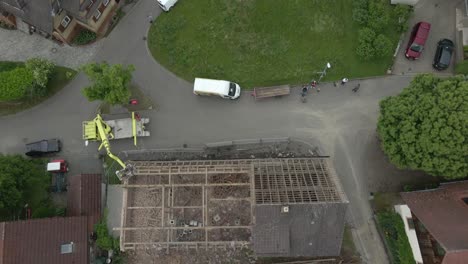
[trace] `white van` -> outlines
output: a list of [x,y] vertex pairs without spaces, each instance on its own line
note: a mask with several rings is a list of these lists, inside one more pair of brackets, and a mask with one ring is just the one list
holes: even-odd
[[241,93],[241,89],[239,85],[235,83],[223,80],[215,80],[211,79],[195,78],[193,94],[198,95],[214,95],[229,99],[237,99]]
[[166,12],[170,10],[176,3],[179,0],[157,0],[158,3],[162,10],[166,11]]

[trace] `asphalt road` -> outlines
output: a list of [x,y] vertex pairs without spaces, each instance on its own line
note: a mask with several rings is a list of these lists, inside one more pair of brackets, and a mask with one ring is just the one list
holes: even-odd
[[[404,76],[393,76],[360,81],[361,87],[357,94],[350,91],[358,81],[352,80],[345,86],[335,87],[331,84],[320,84],[322,92],[309,94],[307,103],[300,103],[299,89],[294,89],[289,97],[255,102],[248,92],[244,92],[239,100],[232,101],[209,97],[198,97],[192,94],[191,84],[178,78],[155,62],[148,53],[146,43],[143,39],[150,25],[146,18],[150,14],[156,17],[160,11],[155,2],[150,0],[140,0],[122,20],[106,40],[97,57],[112,63],[135,64],[134,81],[160,106],[157,111],[142,112],[143,116],[151,117],[151,137],[141,139],[138,149],[149,149],[200,145],[209,142],[267,137],[294,137],[319,146],[323,154],[330,155],[350,201],[349,220],[353,228],[353,235],[365,262],[384,264],[388,261],[372,219],[372,213],[368,200],[369,192],[379,190],[395,190],[402,184],[411,180],[410,173],[398,170],[388,163],[378,146],[375,132],[378,115],[378,103],[381,98],[396,94],[409,83],[412,77]],[[72,173],[88,173],[100,171],[100,165],[97,156],[97,145],[83,146],[81,122],[93,117],[98,104],[88,102],[80,93],[80,89],[88,83],[84,75],[78,75],[74,81],[55,96],[37,107],[13,116],[0,118],[0,153],[22,153],[26,141],[56,137],[64,141],[64,151],[60,154],[71,162]],[[135,149],[130,139],[113,142],[114,152]]]

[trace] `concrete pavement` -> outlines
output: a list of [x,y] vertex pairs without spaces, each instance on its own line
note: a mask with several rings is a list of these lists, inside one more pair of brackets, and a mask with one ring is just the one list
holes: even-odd
[[32,58],[39,57],[47,59],[58,65],[76,69],[80,66],[94,60],[96,53],[102,48],[102,41],[100,40],[91,44],[83,46],[75,46],[61,45],[49,39],[47,39],[37,34],[30,35],[18,30],[7,30],[0,27],[0,60],[15,61],[24,61]]
[[[149,14],[156,15],[161,12],[154,1],[139,0],[104,42],[103,47],[97,55],[98,60],[105,60],[112,63],[135,64],[134,80],[153,100],[159,107],[158,111],[141,112],[150,118],[151,137],[140,139],[139,149],[150,149],[199,145],[208,142],[266,137],[293,137],[319,145],[323,154],[330,155],[350,201],[349,219],[357,245],[366,263],[389,263],[373,223],[368,197],[370,191],[397,189],[401,183],[411,180],[407,172],[403,172],[390,165],[378,147],[375,133],[379,100],[387,96],[396,94],[409,83],[412,77],[404,76],[394,76],[361,81],[361,89],[355,94],[351,90],[357,81],[351,81],[345,86],[335,87],[331,84],[320,84],[321,92],[309,94],[307,103],[300,103],[299,89],[294,89],[289,97],[255,102],[248,92],[244,92],[239,100],[233,101],[210,97],[198,97],[192,94],[191,84],[178,78],[155,62],[148,53],[146,43],[143,39],[150,25],[145,17]],[[81,138],[81,122],[93,116],[98,103],[88,103],[80,93],[80,89],[88,83],[84,75],[79,75],[74,81],[55,96],[39,106],[14,116],[0,118],[2,125],[0,132],[0,153],[22,153],[24,141],[59,136],[64,142],[63,156],[71,161],[72,173],[100,171],[96,144],[85,147]],[[134,149],[131,140],[114,141],[112,145],[114,152]]]

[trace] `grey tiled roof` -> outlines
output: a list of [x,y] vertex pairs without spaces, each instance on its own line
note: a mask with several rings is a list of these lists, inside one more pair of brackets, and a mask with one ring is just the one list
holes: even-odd
[[24,21],[47,33],[52,33],[53,29],[53,18],[51,14],[52,7],[49,0],[29,0],[19,1],[24,4],[18,5],[19,2],[12,0],[0,0],[0,8],[20,18]]
[[259,256],[307,256],[314,257],[337,256],[340,254],[342,240],[345,220],[345,215],[348,203],[325,203],[297,204],[289,205],[289,213],[281,213],[281,205],[256,205],[255,212],[256,223],[253,229],[253,244],[255,252]]

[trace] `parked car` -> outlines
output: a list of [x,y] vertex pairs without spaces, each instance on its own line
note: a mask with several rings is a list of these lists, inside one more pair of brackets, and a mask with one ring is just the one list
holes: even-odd
[[451,40],[447,39],[443,39],[438,42],[438,44],[435,55],[433,65],[434,68],[438,70],[444,70],[448,68],[450,64],[452,55],[454,48],[454,44]]
[[241,87],[237,84],[233,82],[222,80],[205,79],[201,78],[195,78],[194,84],[194,88],[193,93],[196,95],[204,95],[208,96],[212,95],[219,96],[223,98],[232,99],[236,99],[240,96],[241,92]]
[[167,12],[177,3],[177,0],[157,0],[157,2],[161,9]]
[[430,24],[426,22],[418,22],[413,28],[406,50],[405,54],[406,58],[411,59],[417,59],[420,57],[427,39],[429,35],[431,24]]
[[47,140],[43,140],[26,144],[26,153],[24,153],[28,156],[41,156],[46,154],[59,152],[61,149],[61,144],[60,140],[56,139],[49,139]]

